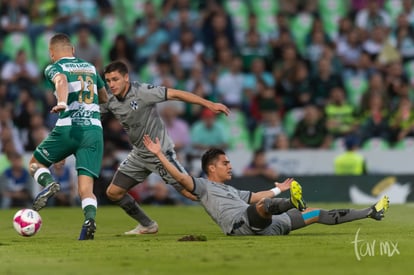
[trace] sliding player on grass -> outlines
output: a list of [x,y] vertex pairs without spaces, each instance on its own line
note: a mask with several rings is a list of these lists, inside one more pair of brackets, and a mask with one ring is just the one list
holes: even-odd
[[[158,138],[155,136],[155,142],[146,134],[143,141],[148,150],[154,154],[161,162],[169,173],[187,190],[198,197],[200,202],[211,217],[220,227],[225,234],[230,235],[285,235],[292,231],[314,223],[333,225],[368,218],[372,218],[376,220],[381,220],[389,206],[388,196],[384,196],[379,202],[372,206],[361,210],[351,209],[341,209],[327,210],[315,208],[307,208],[302,198],[302,188],[297,182],[290,178],[281,183],[275,183],[276,187],[270,190],[258,192],[241,191],[223,183],[232,178],[232,165],[222,149],[210,149],[202,155],[202,169],[208,178],[195,178],[180,172],[175,166],[171,164],[162,152]],[[290,189],[290,199],[274,198],[280,193]]]

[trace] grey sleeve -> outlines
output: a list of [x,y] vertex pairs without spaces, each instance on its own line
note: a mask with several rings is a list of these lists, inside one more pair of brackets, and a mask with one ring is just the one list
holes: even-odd
[[142,83],[139,88],[140,89],[140,93],[139,93],[145,103],[149,104],[153,104],[165,101],[167,100],[167,88],[162,86],[155,86],[150,84]]
[[247,203],[250,204],[250,200],[252,193],[250,191],[238,190],[240,198]]
[[206,183],[208,183],[208,180],[203,178],[195,178],[193,177],[194,186],[194,190],[191,192],[195,195],[199,197],[201,197],[206,191]]

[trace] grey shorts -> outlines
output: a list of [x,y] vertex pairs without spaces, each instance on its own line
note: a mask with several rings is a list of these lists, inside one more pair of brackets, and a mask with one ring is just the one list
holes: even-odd
[[232,230],[233,231],[227,235],[241,236],[239,235],[286,235],[290,233],[291,229],[291,220],[287,213],[285,213],[278,215],[272,215],[272,223],[267,227],[261,230],[257,231],[252,229],[249,224],[247,214],[247,210],[240,220],[238,227],[236,222],[236,228]]
[[[114,185],[121,187],[127,190],[131,189],[134,186],[142,182],[152,173],[156,173],[163,179],[165,183],[170,184],[178,191],[180,191],[184,188],[176,182],[176,181],[166,170],[157,157],[153,156],[148,156],[142,157],[133,149],[128,155],[126,159],[121,163],[114,177],[113,182]],[[187,173],[183,166],[180,164],[176,158],[176,154],[174,150],[170,150],[165,153],[168,160],[182,172],[187,174]]]

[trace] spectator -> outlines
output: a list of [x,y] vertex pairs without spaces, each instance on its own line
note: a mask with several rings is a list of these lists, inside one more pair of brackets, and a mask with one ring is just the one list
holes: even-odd
[[342,153],[335,157],[334,164],[335,175],[354,175],[356,176],[366,174],[366,162],[364,156],[358,152],[359,146],[358,137],[350,135],[345,138],[345,145],[346,151]]
[[1,179],[0,180],[1,185],[2,203],[2,208],[18,207],[22,208],[26,208],[31,206],[32,199],[31,190],[33,183],[30,175],[27,169],[24,168],[22,155],[16,152],[11,152],[8,156],[9,161],[11,166],[4,171]]
[[277,180],[278,174],[275,170],[271,168],[266,159],[265,151],[263,150],[256,150],[253,155],[253,157],[251,161],[248,166],[244,168],[242,176],[252,177],[256,176],[257,177],[264,177],[273,181]]
[[394,35],[396,39],[397,44],[396,45],[397,50],[400,52],[402,58],[403,64],[409,61],[414,60],[414,25],[410,24],[406,15],[404,14],[400,14],[397,19],[397,25],[394,31]]
[[368,102],[366,108],[362,108],[360,112],[359,119],[358,129],[360,138],[362,144],[373,138],[379,138],[384,141],[388,142],[390,138],[390,133],[388,123],[389,111],[382,95],[374,92],[370,92],[367,100]]
[[194,64],[198,63],[202,63],[202,55],[204,51],[204,45],[200,42],[196,40],[194,35],[190,29],[183,29],[179,41],[175,41],[171,43],[170,48],[170,52],[172,56],[172,60],[174,71],[179,69],[184,71],[184,74],[187,78]]
[[176,205],[180,204],[179,200],[174,195],[175,189],[170,185],[165,184],[161,177],[155,174],[151,174],[148,178],[148,183],[149,191],[146,197],[142,201],[143,204],[158,205]]
[[292,144],[292,148],[297,149],[329,149],[331,145],[332,141],[332,137],[330,135],[326,126],[326,123],[321,111],[317,106],[313,105],[307,105],[304,110],[304,117],[300,120],[296,126],[293,136]]
[[26,142],[25,146],[25,150],[28,151],[34,151],[37,146],[39,145],[42,140],[46,138],[49,133],[49,129],[45,126],[45,124],[43,116],[39,113],[32,113],[30,119],[30,124],[27,133],[27,137],[25,137]]
[[250,71],[246,72],[244,78],[245,100],[245,104],[249,105],[253,97],[256,93],[255,89],[258,81],[263,80],[266,85],[271,87],[275,86],[275,80],[270,72],[266,70],[265,62],[262,58],[257,58],[252,61],[252,65]]
[[362,47],[359,33],[360,31],[355,28],[346,33],[346,38],[338,42],[337,47],[337,53],[345,69],[350,69],[352,70],[356,68],[359,62],[360,57],[362,53]]
[[56,20],[55,31],[57,32],[64,33],[69,35],[73,35],[77,31],[79,27],[87,27],[93,35],[96,41],[99,42],[101,41],[103,31],[99,21],[101,19],[99,15],[100,11],[97,1],[91,0],[58,0],[57,3],[58,11]]
[[231,66],[229,71],[225,71],[219,74],[217,82],[217,90],[219,95],[220,101],[224,104],[228,106],[241,106],[244,97],[243,93],[243,89],[244,77],[242,71],[242,62],[240,57],[234,56],[231,62]]
[[112,46],[109,51],[109,59],[110,61],[121,60],[125,62],[131,66],[134,64],[134,51],[130,41],[129,40],[125,34],[118,34],[115,38],[115,40]]
[[136,47],[135,54],[135,61],[137,62],[137,66],[136,71],[138,71],[149,61],[156,58],[157,55],[161,53],[162,46],[167,43],[169,38],[168,33],[161,25],[159,21],[156,16],[147,16],[145,21],[140,22],[136,28],[135,31],[134,39]]
[[[10,60],[10,56],[5,52],[3,45],[4,45],[3,40],[0,33],[0,71],[4,64],[5,64]],[[0,83],[1,84],[4,82]]]
[[387,42],[387,38],[386,31],[384,28],[380,27],[375,27],[369,34],[368,38],[363,42],[362,47],[363,51],[369,54],[370,57],[372,61],[378,62],[378,57],[383,49]]
[[99,205],[106,205],[111,203],[106,194],[106,190],[110,183],[119,166],[120,162],[116,155],[117,151],[116,146],[109,141],[105,141],[104,148],[104,153],[102,161],[102,165],[100,173],[98,178],[94,182],[94,191],[93,191],[97,198]]
[[94,39],[91,36],[90,28],[86,25],[79,25],[77,32],[77,41],[74,46],[75,50],[75,57],[82,59],[91,63],[96,67],[99,72],[103,72],[103,65],[101,49]]
[[395,107],[398,103],[400,97],[404,95],[406,86],[409,82],[408,78],[403,69],[403,65],[399,60],[390,64],[386,68],[385,83],[384,83],[387,90],[387,96],[389,100],[390,106],[391,108]]
[[228,144],[228,138],[225,133],[226,132],[222,124],[218,121],[215,113],[208,109],[203,109],[200,120],[194,123],[191,127],[191,139],[192,149],[196,152],[200,153],[205,150],[211,147],[223,148],[227,148]]
[[49,201],[51,205],[56,206],[72,206],[77,204],[77,200],[79,200],[78,196],[76,192],[77,190],[74,178],[71,172],[71,166],[67,165],[65,160],[59,162],[54,164],[51,168],[51,173],[54,177],[60,184],[60,191],[55,194],[53,198]]
[[259,59],[266,60],[266,56],[268,55],[267,45],[260,40],[260,34],[256,31],[251,30],[246,33],[245,41],[240,47],[240,55],[242,59],[243,67],[243,71],[249,71],[252,66],[253,60]]
[[414,111],[412,105],[412,103],[410,99],[406,97],[400,98],[398,106],[396,110],[391,113],[389,123],[392,135],[391,140],[392,143],[396,143],[403,140],[407,137],[414,137]]
[[391,27],[391,21],[390,17],[381,7],[378,0],[367,0],[367,5],[361,10],[356,14],[355,22],[357,27],[361,28],[366,31],[369,32],[373,31],[376,27],[384,27],[388,28]]
[[280,133],[276,138],[275,142],[272,147],[272,150],[288,150],[291,148],[290,145],[290,141],[288,135],[284,133]]
[[324,106],[327,102],[329,96],[329,92],[332,88],[337,87],[343,87],[343,82],[341,76],[337,74],[332,71],[332,66],[330,60],[322,59],[318,61],[318,71],[316,75],[311,79],[312,95],[312,102],[319,106]]
[[192,91],[197,85],[201,85],[202,86],[204,91],[207,96],[211,96],[213,92],[211,82],[207,79],[206,74],[205,75],[203,64],[199,62],[193,64],[189,72],[189,76],[185,84],[185,90],[188,91]]
[[355,131],[356,125],[355,116],[354,118],[355,111],[353,105],[349,104],[346,98],[345,91],[340,87],[335,87],[331,89],[329,98],[325,107],[325,112],[328,132],[335,138],[343,137]]
[[163,121],[164,121],[167,131],[173,142],[175,146],[175,150],[178,156],[182,156],[182,153],[187,151],[186,150],[190,144],[190,127],[188,123],[184,120],[178,117],[183,110],[183,106],[182,102],[174,101],[166,101],[168,102],[158,104],[158,110]]
[[35,63],[27,59],[27,54],[24,49],[20,49],[17,53],[14,60],[11,60],[5,63],[1,71],[1,77],[8,87],[10,96],[14,100],[17,98],[20,92],[20,89],[25,89],[29,90],[32,96],[38,96],[36,86],[40,81],[40,74],[39,69]]
[[28,12],[20,2],[22,2],[18,0],[8,0],[2,7],[0,17],[0,37],[14,32],[25,32],[30,23]]
[[267,108],[271,106],[268,106],[262,109],[262,119],[259,123],[254,132],[254,139],[253,148],[262,148],[265,150],[271,150],[274,143],[279,135],[284,133],[283,127],[281,121],[280,115],[276,108]]
[[53,0],[31,0],[29,4],[29,9],[30,23],[28,26],[28,33],[32,43],[33,47],[36,47],[36,41],[40,34],[47,30],[53,30],[57,16],[57,1]]
[[129,139],[125,131],[122,127],[122,126],[115,118],[108,114],[108,118],[104,121],[103,130],[104,128],[104,138],[107,142],[111,142],[118,150],[130,150],[131,146],[129,142]]
[[232,19],[230,15],[227,12],[220,4],[215,1],[208,1],[206,6],[203,11],[201,27],[202,37],[202,41],[206,48],[212,48],[214,43],[214,38],[223,35],[227,37],[229,42],[230,47],[233,51],[237,50],[237,45],[235,35],[235,30],[233,26]]

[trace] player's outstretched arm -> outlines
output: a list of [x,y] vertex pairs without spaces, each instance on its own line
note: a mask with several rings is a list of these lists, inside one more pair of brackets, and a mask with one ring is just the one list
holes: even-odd
[[143,142],[146,148],[157,157],[165,168],[177,182],[183,186],[187,191],[193,191],[194,187],[194,185],[192,177],[179,171],[165,156],[161,150],[161,146],[158,137],[156,139],[154,143],[148,135],[144,135],[143,140]]
[[230,111],[228,107],[223,104],[219,103],[215,103],[211,101],[205,99],[192,93],[174,89],[169,88],[167,94],[167,99],[170,100],[178,100],[194,104],[197,104],[205,107],[209,109],[215,113],[223,113],[227,115],[229,115]]
[[287,178],[286,180],[281,183],[277,182],[275,182],[275,188],[273,188],[269,190],[257,192],[252,192],[252,197],[251,195],[250,203],[256,203],[262,199],[263,198],[271,198],[276,196],[282,192],[283,192],[290,189],[291,184],[293,180],[293,178]]

